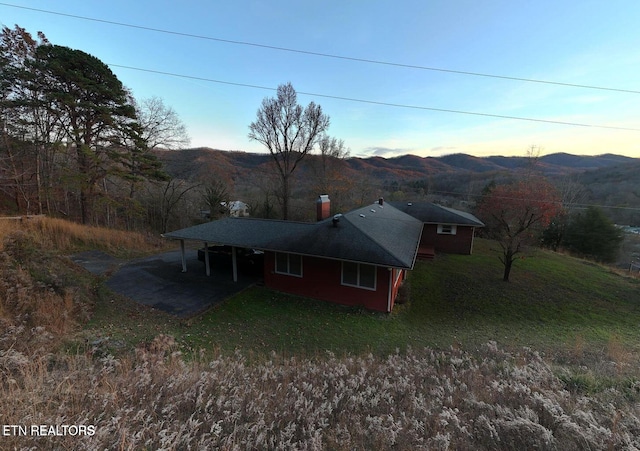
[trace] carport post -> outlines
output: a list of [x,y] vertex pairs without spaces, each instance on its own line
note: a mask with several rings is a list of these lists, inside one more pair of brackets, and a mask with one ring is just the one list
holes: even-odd
[[181,254],[182,268],[182,272],[185,273],[187,272],[186,260],[185,251],[185,243],[183,239],[181,239],[180,242]]
[[236,247],[232,245],[232,258],[233,278],[233,282],[237,282],[238,279],[237,274],[237,258]]
[[206,275],[209,276],[210,276],[210,264],[209,257],[208,244],[205,240],[204,245],[204,257],[205,261]]

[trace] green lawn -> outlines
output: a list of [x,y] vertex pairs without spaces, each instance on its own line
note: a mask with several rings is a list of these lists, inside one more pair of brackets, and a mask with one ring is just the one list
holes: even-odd
[[434,261],[417,263],[409,278],[410,302],[396,306],[391,314],[374,313],[359,309],[279,293],[260,287],[249,288],[199,317],[188,320],[180,320],[115,297],[103,291],[93,318],[83,332],[90,337],[109,336],[113,342],[127,345],[149,340],[159,333],[171,334],[188,350],[218,350],[229,353],[237,349],[248,355],[260,356],[274,352],[281,355],[312,356],[324,354],[328,350],[338,354],[371,352],[382,356],[408,346],[446,348],[457,345],[470,350],[492,339],[507,348],[528,346],[540,351],[555,353],[580,352],[584,349],[605,350],[613,346],[635,352],[640,352],[640,280],[618,274],[598,265],[547,251],[539,251],[517,262],[508,283],[502,282],[502,267],[491,242],[477,239],[473,256],[439,255]]

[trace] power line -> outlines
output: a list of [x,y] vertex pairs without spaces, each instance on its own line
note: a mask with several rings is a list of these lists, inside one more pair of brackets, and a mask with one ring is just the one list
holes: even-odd
[[[298,91],[297,94],[331,99],[392,107],[459,114],[514,120],[560,125],[593,128],[640,132],[639,128],[622,127],[561,121],[505,115],[439,108],[423,106],[393,103],[325,94]],[[175,77],[209,82],[249,88],[273,91],[277,91],[277,88],[268,87],[257,85],[233,82],[168,72],[108,63],[109,66]]]
[[561,82],[484,73],[478,72],[457,70],[394,62],[333,54],[290,48],[237,40],[226,39],[169,30],[95,18],[11,4],[0,2],[0,5],[54,15],[124,27],[172,35],[219,42],[236,45],[240,45],[279,51],[364,63],[438,72],[515,81],[587,89],[591,89],[633,94],[640,94],[640,90],[635,90],[600,86]]

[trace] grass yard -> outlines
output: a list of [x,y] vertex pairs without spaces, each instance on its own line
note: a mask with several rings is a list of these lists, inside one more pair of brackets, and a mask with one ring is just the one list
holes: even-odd
[[340,355],[370,353],[384,355],[409,347],[420,348],[425,346],[446,349],[452,346],[472,350],[489,341],[495,341],[504,348],[515,349],[525,346],[565,359],[616,353],[618,358],[640,355],[640,280],[613,272],[605,267],[563,255],[540,250],[516,263],[510,282],[501,282],[502,268],[491,242],[478,239],[473,256],[440,255],[434,261],[417,263],[408,280],[410,293],[409,302],[396,306],[391,314],[382,314],[279,293],[260,287],[249,288],[215,308],[196,318],[181,320],[103,293],[102,300],[84,334],[100,337],[108,336],[124,347],[151,339],[160,333],[173,335],[188,351],[212,350],[228,353],[238,350],[245,355],[259,357],[275,352],[284,356],[312,357],[324,354],[328,350]]

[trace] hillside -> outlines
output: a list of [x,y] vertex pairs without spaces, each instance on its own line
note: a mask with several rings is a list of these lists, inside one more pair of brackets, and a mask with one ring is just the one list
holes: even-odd
[[[383,180],[417,180],[440,174],[467,173],[484,173],[521,170],[527,167],[529,160],[525,157],[506,157],[500,156],[478,157],[461,153],[435,157],[420,157],[413,155],[405,155],[391,158],[375,157],[364,158],[352,157],[345,160],[348,168],[355,173],[361,173]],[[218,150],[207,148],[196,148],[173,152],[156,151],[156,155],[163,161],[167,170],[172,176],[185,179],[202,176],[216,168],[226,173],[237,174],[245,173],[268,164],[271,160],[269,154]],[[537,165],[545,173],[549,175],[570,174],[638,162],[638,159],[609,154],[597,156],[580,156],[560,153],[541,156]],[[309,155],[308,160],[318,159],[317,155]]]
[[[430,262],[419,262],[408,280],[405,303],[388,315],[282,294],[257,286],[244,291],[198,317],[180,320],[110,293],[102,280],[82,272],[56,251],[55,240],[48,240],[50,255],[41,256],[42,245],[29,247],[48,227],[5,234],[3,260],[4,304],[0,304],[0,409],[7,424],[70,425],[90,426],[92,433],[43,437],[14,434],[2,437],[3,448],[97,449],[236,449],[238,442],[249,448],[392,449],[635,449],[640,448],[640,419],[637,328],[640,318],[637,303],[638,279],[623,276],[588,262],[541,250],[518,262],[517,275],[508,285],[500,281],[500,264],[491,242],[479,239],[473,256],[442,255]],[[84,315],[63,315],[65,309],[87,304],[87,295],[94,299]],[[16,291],[31,303],[13,306]],[[38,251],[40,259],[23,259],[25,250]],[[64,308],[51,309],[54,297]],[[114,249],[113,243],[102,243],[101,249]]]
[[605,210],[612,219],[618,224],[635,225],[640,225],[640,161],[634,160],[628,163],[605,167],[592,171],[586,171],[576,176],[576,181],[585,187],[585,194],[583,203],[604,205],[608,206]]
[[[309,154],[296,169],[293,201],[300,220],[307,219],[304,206],[322,190],[331,196],[342,209],[349,209],[361,205],[362,200],[382,196],[397,200],[412,199],[426,199],[464,208],[459,202],[473,202],[488,183],[507,183],[523,172],[531,169],[531,160],[525,157],[506,157],[502,156],[480,157],[460,153],[436,157],[419,157],[411,154],[391,158],[375,157],[365,158],[353,157],[331,163],[332,170],[322,181],[319,176],[323,162],[319,155]],[[610,154],[595,156],[583,156],[557,153],[541,157],[535,161],[535,170],[544,174],[565,191],[569,185],[576,194],[572,201],[575,205],[589,204],[616,207],[605,210],[609,217],[618,224],[640,225],[640,159]],[[270,155],[237,151],[224,151],[204,148],[170,152],[155,151],[167,171],[172,177],[203,184],[215,179],[223,180],[232,194],[255,206],[252,214],[259,216],[267,214],[263,205],[277,205],[276,175]]]
[[64,255],[88,247],[124,257],[159,248],[142,235],[83,226],[45,217],[25,224],[5,222],[0,230],[0,407],[6,425],[80,425],[91,428],[91,434],[57,434],[54,438],[5,433],[1,440],[3,449],[234,449],[239,442],[250,448],[423,449],[574,449],[576,443],[587,449],[636,449],[640,444],[640,423],[637,326],[640,318],[637,302],[639,281],[585,261],[540,250],[519,261],[511,283],[502,283],[495,245],[480,238],[472,256],[440,255],[432,261],[417,263],[404,288],[405,302],[388,315],[279,293],[257,286],[247,289],[201,315],[184,321],[110,292],[104,280],[77,267]]

